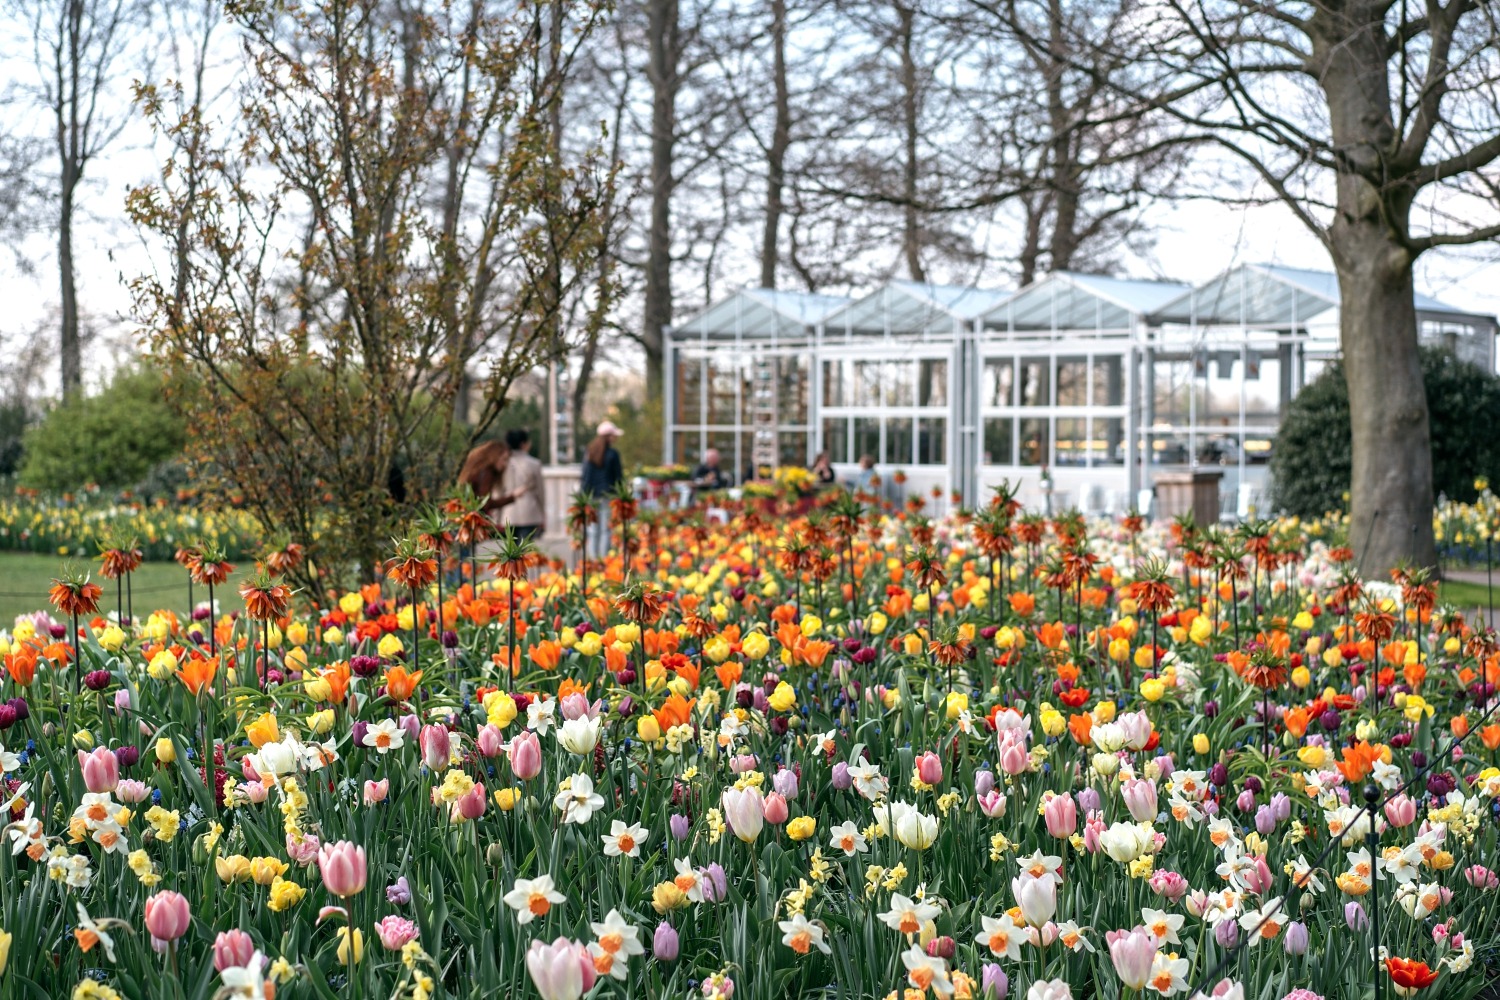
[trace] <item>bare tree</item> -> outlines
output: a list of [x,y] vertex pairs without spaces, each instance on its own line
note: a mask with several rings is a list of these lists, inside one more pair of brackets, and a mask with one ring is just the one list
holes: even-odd
[[1189,130],[1242,165],[1324,243],[1335,265],[1341,290],[1340,336],[1351,407],[1352,465],[1350,539],[1366,572],[1380,572],[1404,560],[1431,566],[1436,562],[1431,513],[1433,495],[1428,413],[1419,360],[1413,270],[1417,257],[1434,248],[1474,244],[1500,237],[1500,111],[1500,14],[1494,4],[1457,0],[1341,0],[1284,4],[1231,0],[1196,3],[1168,0],[1174,18],[1157,24],[1143,52],[1159,67],[1155,102]]
[[60,286],[59,353],[63,394],[77,393],[82,383],[82,357],[74,239],[82,185],[91,164],[120,137],[131,118],[129,103],[123,98],[127,76],[142,69],[135,57],[139,32],[147,17],[144,0],[18,0],[11,8],[29,22],[33,35],[37,98],[52,119],[52,144],[58,167],[56,187],[50,193],[56,199],[57,249]]

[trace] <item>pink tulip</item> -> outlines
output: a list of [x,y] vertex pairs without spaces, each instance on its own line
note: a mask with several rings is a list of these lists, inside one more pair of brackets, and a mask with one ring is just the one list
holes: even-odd
[[1001,769],[1013,776],[1026,772],[1030,765],[1030,756],[1027,748],[1025,734],[1015,730],[1002,730],[999,739],[999,757]]
[[512,771],[519,780],[527,781],[537,776],[541,768],[541,750],[539,741],[535,733],[528,730],[511,739],[508,755]]
[[464,794],[454,805],[455,812],[465,820],[471,821],[477,819],[485,813],[487,802],[485,787],[482,783],[476,783],[470,791]]
[[758,766],[757,758],[752,754],[740,754],[731,758],[730,764],[732,772],[736,774],[741,774],[754,769]]
[[1057,795],[1046,801],[1043,810],[1045,825],[1049,835],[1058,839],[1066,839],[1075,832],[1077,824],[1077,810],[1073,797],[1067,793]]
[[1151,933],[1141,928],[1128,931],[1111,931],[1106,934],[1110,955],[1116,971],[1125,987],[1134,990],[1141,990],[1150,978],[1153,963],[1157,953],[1156,939]]
[[916,761],[916,773],[920,780],[926,784],[935,786],[941,783],[943,779],[943,769],[941,761],[937,754],[930,751],[922,754]]
[[487,758],[494,758],[502,752],[503,743],[500,730],[492,724],[487,724],[479,730],[477,742],[481,755]]
[[246,781],[259,781],[261,777],[248,756],[240,760],[240,768],[243,776]]
[[250,803],[255,804],[263,803],[268,795],[268,790],[264,783],[259,781],[243,783],[237,789],[244,794]]
[[119,760],[112,751],[101,747],[93,750],[86,754],[80,750],[77,754],[78,761],[87,790],[91,793],[106,793],[113,792],[119,783]]
[[596,973],[587,949],[575,942],[559,936],[549,945],[539,941],[533,941],[526,955],[526,965],[531,978],[543,1000],[576,1000],[593,985]]
[[418,936],[418,927],[410,920],[394,914],[385,917],[375,925],[376,932],[383,946],[389,951],[399,951]]
[[437,772],[445,770],[449,765],[451,758],[451,741],[448,729],[444,726],[428,725],[421,727],[419,741],[422,752],[423,762],[430,770]]
[[218,934],[213,944],[213,963],[216,971],[222,972],[229,968],[240,968],[248,965],[257,950],[253,938],[243,930],[233,929]]
[[1096,811],[1089,811],[1084,826],[1084,838],[1085,850],[1089,853],[1097,853],[1101,847],[1100,838],[1107,828],[1102,816],[1102,812]]
[[1476,864],[1464,869],[1464,876],[1470,885],[1483,890],[1493,890],[1500,886],[1500,876],[1482,865]]
[[573,720],[587,717],[591,718],[597,715],[597,709],[583,693],[573,692],[560,700],[559,707],[562,717],[566,720]]
[[144,905],[144,919],[146,927],[153,937],[170,943],[185,934],[191,922],[190,906],[186,898],[175,891],[163,891],[147,898]]
[[1254,866],[1245,870],[1241,876],[1247,890],[1253,893],[1261,894],[1269,890],[1274,885],[1274,878],[1264,856],[1255,856],[1254,861]]
[[1406,827],[1415,821],[1417,809],[1415,801],[1403,793],[1386,802],[1384,809],[1385,816],[1391,825],[1398,828]]
[[1158,809],[1158,793],[1154,783],[1144,779],[1128,779],[1123,784],[1121,790],[1126,807],[1132,818],[1138,822],[1149,822],[1155,819]]
[[299,840],[289,833],[286,837],[286,849],[289,858],[300,866],[307,867],[317,860],[321,845],[320,839],[316,835],[310,834],[304,834]]
[[334,895],[344,899],[357,894],[364,889],[367,875],[365,849],[347,841],[341,841],[323,847],[318,851],[317,860],[325,887]]
[[145,800],[150,794],[150,790],[143,782],[133,779],[121,779],[115,789],[115,795],[122,803],[135,804]]
[[765,820],[774,825],[780,825],[786,822],[789,816],[789,810],[786,800],[781,794],[773,792],[765,798],[763,805],[763,815]]
[[389,788],[389,779],[381,779],[380,781],[368,780],[364,783],[363,799],[365,806],[372,806],[384,801],[388,794]]
[[993,818],[1004,818],[1008,797],[992,788],[978,799],[979,807],[986,817]]

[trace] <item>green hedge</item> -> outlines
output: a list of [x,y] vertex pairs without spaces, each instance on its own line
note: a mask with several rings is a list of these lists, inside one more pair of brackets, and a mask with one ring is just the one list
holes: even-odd
[[164,397],[162,378],[148,370],[122,370],[100,394],[59,402],[25,437],[25,453],[18,476],[23,486],[59,492],[72,491],[91,483],[110,490],[134,486],[160,463],[176,456],[184,449],[185,427]]

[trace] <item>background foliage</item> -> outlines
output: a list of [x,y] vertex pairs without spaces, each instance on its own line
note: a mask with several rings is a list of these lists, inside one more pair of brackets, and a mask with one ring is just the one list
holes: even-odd
[[144,479],[155,466],[179,454],[186,438],[184,424],[167,400],[161,375],[143,368],[121,371],[102,392],[90,397],[74,396],[52,409],[25,437],[25,455],[20,467],[20,481],[28,487],[62,492],[76,490],[90,482],[108,490],[129,487]]

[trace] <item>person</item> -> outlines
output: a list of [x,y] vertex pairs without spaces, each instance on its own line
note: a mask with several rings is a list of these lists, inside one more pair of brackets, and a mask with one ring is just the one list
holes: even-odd
[[692,484],[695,490],[702,492],[726,489],[733,485],[732,475],[721,468],[721,454],[716,448],[710,448],[705,451],[702,462],[692,473]]
[[608,548],[610,536],[608,499],[624,476],[620,455],[613,445],[622,435],[621,428],[606,419],[596,429],[596,435],[586,448],[581,477],[581,490],[595,501],[596,523],[590,526],[587,538],[587,546],[591,557],[602,558]]
[[502,487],[502,479],[510,460],[510,450],[504,441],[492,440],[477,446],[468,453],[459,477],[459,482],[469,486],[477,497],[484,498],[484,511],[498,524],[498,512],[516,500]]
[[833,484],[836,478],[829,455],[826,450],[818,453],[810,470],[819,489],[824,488]]
[[510,451],[509,461],[502,479],[505,494],[513,497],[513,502],[502,509],[502,523],[512,527],[517,537],[523,539],[535,538],[541,534],[545,525],[545,513],[542,464],[531,453],[532,444],[528,431],[515,427],[506,433],[506,443]]
[[875,492],[878,475],[875,469],[875,461],[872,455],[864,454],[859,459],[860,470],[852,484],[854,492],[871,493]]

